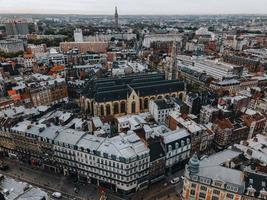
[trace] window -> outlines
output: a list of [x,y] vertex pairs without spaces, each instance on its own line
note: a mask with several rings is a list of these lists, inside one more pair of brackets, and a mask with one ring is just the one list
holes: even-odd
[[131,113],[136,113],[136,104],[134,100],[131,105]]
[[179,145],[177,141],[175,144],[175,148],[178,149],[179,147]]
[[203,191],[207,191],[207,187],[206,186],[202,186],[199,188]]
[[140,110],[143,110],[143,103],[142,99],[139,100],[140,104],[139,102],[140,108]]
[[190,193],[191,195],[195,195],[195,190],[191,189]]
[[146,97],[144,100],[144,109],[148,109],[149,101],[148,97],[147,99]]
[[213,194],[220,195],[220,191],[215,189],[213,190]]
[[106,115],[110,115],[111,113],[111,109],[109,104],[107,104],[106,107]]
[[101,114],[100,112],[101,116],[104,116],[104,106],[102,105],[100,106],[100,110]]
[[126,111],[126,105],[124,101],[123,100],[120,104],[121,109],[121,113],[125,113]]
[[206,193],[200,192],[199,195],[200,198],[205,198],[206,197]]
[[119,105],[116,101],[116,103],[114,103],[113,107],[114,111],[113,109],[114,114],[118,114],[119,112]]
[[218,200],[220,199],[216,196],[212,196],[212,200]]
[[230,193],[227,193],[226,197],[232,199],[234,198],[234,195]]

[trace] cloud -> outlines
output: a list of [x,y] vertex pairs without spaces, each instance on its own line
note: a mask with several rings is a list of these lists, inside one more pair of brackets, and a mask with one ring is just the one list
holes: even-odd
[[122,14],[231,14],[235,13],[262,14],[267,14],[266,0],[0,0],[1,4],[0,9],[0,13],[14,13],[18,12],[29,13],[59,13],[82,14],[114,14],[114,6],[118,5],[119,13]]

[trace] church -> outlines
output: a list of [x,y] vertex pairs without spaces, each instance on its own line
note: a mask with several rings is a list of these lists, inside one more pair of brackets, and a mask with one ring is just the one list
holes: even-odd
[[185,83],[178,80],[166,80],[165,75],[161,73],[154,72],[152,73],[146,73],[130,75],[122,77],[117,77],[94,79],[88,81],[82,94],[80,98],[80,104],[82,109],[87,113],[93,116],[109,116],[113,115],[118,116],[128,114],[137,114],[141,112],[147,112],[149,108],[149,101],[166,97],[177,97],[184,100],[185,94]]

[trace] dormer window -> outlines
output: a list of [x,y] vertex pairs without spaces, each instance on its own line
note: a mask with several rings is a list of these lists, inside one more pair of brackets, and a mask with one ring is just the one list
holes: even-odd
[[168,145],[168,151],[172,151],[172,146],[170,145]]
[[190,143],[190,139],[188,137],[186,141],[187,143],[188,146]]
[[263,187],[261,191],[260,190],[259,198],[261,198],[266,200],[267,198],[267,192]]
[[266,188],[264,187],[266,187],[266,182],[264,181],[262,181],[262,187]]
[[247,189],[247,195],[250,196],[255,196],[255,193],[256,191],[252,186],[251,184]]

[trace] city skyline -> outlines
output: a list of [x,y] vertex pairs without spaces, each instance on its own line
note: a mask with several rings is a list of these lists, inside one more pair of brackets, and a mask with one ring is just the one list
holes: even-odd
[[152,0],[144,1],[138,0],[134,1],[126,0],[114,0],[110,1],[106,0],[76,0],[78,1],[62,0],[55,1],[49,0],[45,1],[23,0],[0,0],[1,7],[0,10],[1,13],[21,13],[44,14],[78,14],[97,15],[95,14],[104,15],[110,15],[114,14],[114,7],[118,5],[118,11],[120,15],[175,15],[198,14],[267,14],[267,9],[264,0],[238,0],[234,1],[228,0],[217,2],[213,0],[204,0],[198,5],[195,0],[168,0],[168,3],[158,0],[150,1]]

